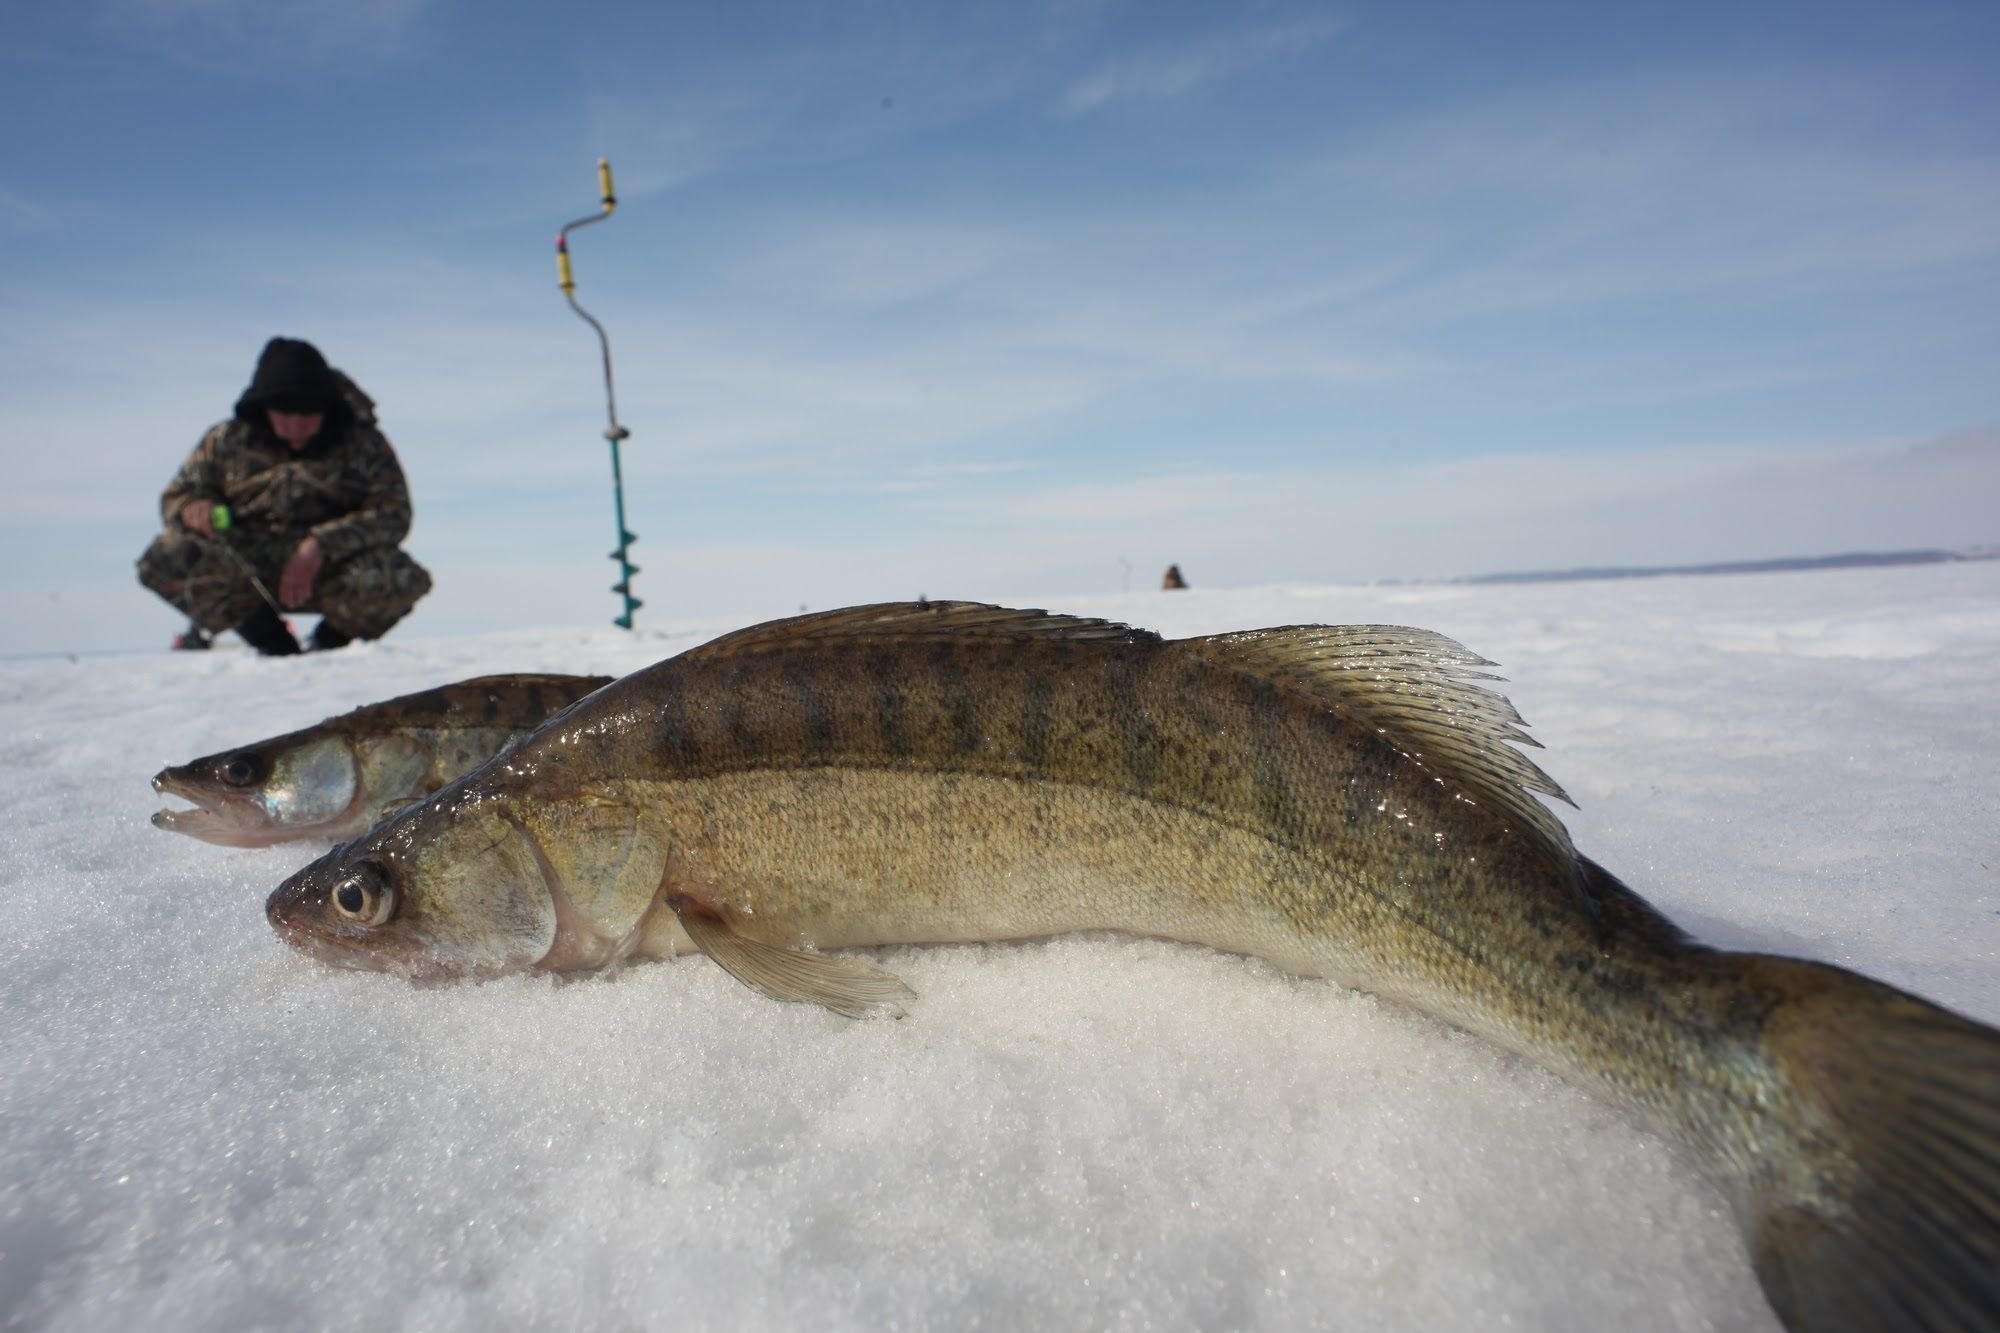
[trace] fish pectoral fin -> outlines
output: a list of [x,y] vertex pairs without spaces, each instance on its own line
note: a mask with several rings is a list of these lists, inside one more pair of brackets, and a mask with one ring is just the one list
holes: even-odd
[[905,1006],[915,1000],[915,993],[892,973],[855,959],[769,944],[743,936],[703,905],[683,897],[669,902],[695,946],[738,981],[774,1000],[812,1002],[849,1018],[864,1018],[879,1012],[898,1018],[905,1016]]

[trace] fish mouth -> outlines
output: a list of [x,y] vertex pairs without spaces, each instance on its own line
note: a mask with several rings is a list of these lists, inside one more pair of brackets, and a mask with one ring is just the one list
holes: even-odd
[[453,968],[418,955],[408,956],[386,949],[380,941],[330,934],[326,926],[305,924],[287,919],[280,908],[267,903],[267,917],[282,942],[320,963],[344,970],[396,976],[416,985],[425,986],[484,979],[488,974],[499,975],[502,969],[475,969]]
[[222,793],[177,777],[171,769],[164,769],[151,780],[156,793],[190,802],[192,809],[162,809],[151,815],[151,823],[158,828],[224,846],[261,847],[285,840],[287,835],[274,828],[268,814],[254,800],[232,793]]
[[219,789],[210,782],[184,777],[174,768],[168,768],[155,775],[151,783],[157,794],[187,801],[194,808],[157,810],[150,818],[156,828],[224,846],[257,848],[317,837],[335,838],[355,827],[358,796],[336,818],[286,824],[265,803],[260,793]]
[[349,946],[325,936],[310,928],[283,920],[274,914],[269,917],[276,933],[285,944],[323,963],[349,970],[376,972],[396,971],[387,960],[369,951]]

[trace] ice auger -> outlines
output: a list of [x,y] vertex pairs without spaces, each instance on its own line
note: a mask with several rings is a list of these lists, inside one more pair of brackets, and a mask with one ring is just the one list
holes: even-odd
[[643,604],[631,591],[631,579],[640,569],[629,561],[629,548],[637,536],[626,527],[620,446],[630,433],[617,419],[611,355],[608,338],[601,324],[578,304],[574,296],[575,285],[568,245],[568,232],[609,217],[617,205],[609,160],[601,157],[597,162],[601,197],[601,211],[566,223],[557,234],[556,249],[560,285],[569,307],[595,331],[601,346],[608,424],[604,434],[610,448],[617,528],[617,548],[609,556],[619,563],[621,578],[610,589],[623,598],[623,613],[614,618],[614,623],[629,630],[633,627],[633,612]]

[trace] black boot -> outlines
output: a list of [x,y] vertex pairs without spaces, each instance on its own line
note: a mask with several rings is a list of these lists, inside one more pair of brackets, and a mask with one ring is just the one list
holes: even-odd
[[312,651],[322,651],[338,649],[352,642],[353,636],[346,631],[334,625],[323,618],[312,633],[310,647]]
[[301,647],[289,628],[273,609],[267,604],[258,606],[256,611],[237,627],[237,633],[260,654],[270,656],[294,655],[301,652]]
[[173,639],[172,648],[176,650],[209,650],[212,645],[211,637],[205,632],[198,622],[191,622],[188,628]]

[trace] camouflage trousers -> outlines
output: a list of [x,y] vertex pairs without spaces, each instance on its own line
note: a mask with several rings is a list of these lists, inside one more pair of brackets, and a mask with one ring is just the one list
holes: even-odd
[[[243,549],[174,529],[158,536],[137,561],[139,581],[207,630],[217,632],[239,626],[265,602],[250,575],[275,599],[280,573],[292,546]],[[320,614],[329,625],[359,639],[377,639],[399,621],[432,586],[428,572],[399,548],[370,548],[342,561],[324,565],[306,602],[293,610]]]

